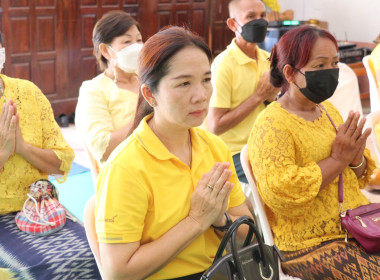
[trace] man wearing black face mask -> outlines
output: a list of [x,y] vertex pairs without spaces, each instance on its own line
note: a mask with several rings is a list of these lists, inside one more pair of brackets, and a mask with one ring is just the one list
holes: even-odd
[[258,0],[232,0],[229,4],[229,17],[227,21],[228,27],[235,33],[235,37],[227,49],[216,57],[212,66],[212,78],[214,90],[210,103],[210,108],[208,118],[208,129],[222,138],[231,149],[237,173],[241,182],[247,182],[240,163],[240,151],[247,142],[250,131],[257,116],[265,107],[264,100],[272,101],[280,90],[270,85],[268,71],[270,66],[268,61],[269,53],[258,48],[257,44],[265,39],[268,22],[266,16],[266,10],[264,4]]

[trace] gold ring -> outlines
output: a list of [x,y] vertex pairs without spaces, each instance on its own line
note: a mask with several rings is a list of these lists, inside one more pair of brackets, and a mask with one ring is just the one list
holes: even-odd
[[209,184],[207,184],[207,187],[212,190],[215,188]]

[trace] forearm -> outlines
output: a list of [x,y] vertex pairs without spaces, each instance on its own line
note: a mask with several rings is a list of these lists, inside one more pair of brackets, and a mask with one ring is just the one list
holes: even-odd
[[[209,118],[209,128],[214,134],[219,135],[229,130],[237,125],[241,122],[254,110],[261,104],[265,101],[261,97],[261,96],[253,94],[234,109],[229,110],[222,114],[215,114],[215,117]],[[210,108],[210,110],[217,109],[219,108]]]
[[61,160],[57,156],[52,150],[44,149],[36,147],[25,142],[17,153],[36,168],[45,173],[50,174],[64,174],[64,172],[60,170]]
[[328,185],[329,184],[341,173],[342,173],[347,166],[343,163],[334,159],[335,158],[329,157],[319,162],[318,163],[322,173],[322,180],[321,189]]
[[108,253],[113,254],[113,258],[102,257],[102,249],[101,252],[101,259],[102,267],[104,267],[106,278],[115,279],[131,279],[135,280],[139,279],[143,279],[159,270],[166,265],[176,256],[198,237],[203,231],[198,223],[190,217],[187,217],[158,239],[149,243],[139,246],[138,248],[129,259],[116,257],[113,251]]
[[127,134],[130,129],[132,123],[128,123],[127,125],[111,133],[109,143],[103,155],[103,156],[102,160],[106,161],[112,152],[121,142],[127,138]]

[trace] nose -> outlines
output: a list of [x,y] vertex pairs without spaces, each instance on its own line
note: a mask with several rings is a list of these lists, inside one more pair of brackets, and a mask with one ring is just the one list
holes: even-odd
[[201,103],[207,101],[207,100],[211,94],[212,88],[211,90],[209,86],[202,84],[204,83],[199,83],[194,89],[194,93],[192,98],[192,102],[195,103]]

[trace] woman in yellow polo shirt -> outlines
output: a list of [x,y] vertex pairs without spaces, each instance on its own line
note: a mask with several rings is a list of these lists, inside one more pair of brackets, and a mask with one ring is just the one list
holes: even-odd
[[94,54],[100,67],[103,72],[91,80],[84,81],[80,88],[75,119],[76,128],[80,135],[93,161],[97,174],[115,147],[125,139],[132,123],[136,107],[139,86],[139,82],[136,74],[138,54],[142,46],[142,39],[139,25],[130,15],[123,11],[117,10],[106,13],[96,24],[93,31]]
[[210,64],[211,52],[201,38],[180,27],[170,27],[154,35],[145,43],[139,58],[139,72],[141,83],[139,99],[134,124],[135,128],[132,134],[116,148],[99,177],[96,198],[96,230],[100,244],[100,263],[105,276],[110,278],[137,279],[200,279],[202,273],[211,265],[220,242],[220,238],[228,222],[228,215],[233,220],[242,215],[250,215],[233,164],[231,153],[222,140],[198,127],[203,121],[208,111],[209,100],[212,92]]

